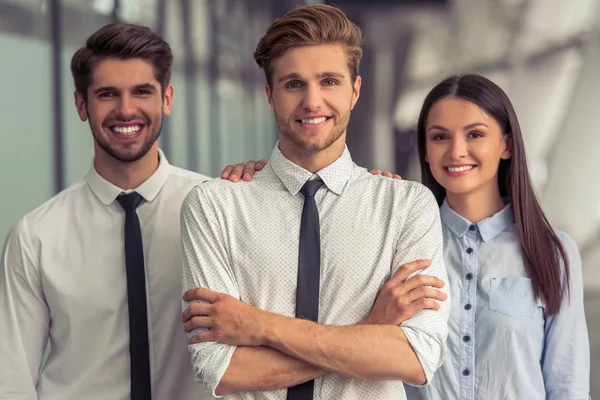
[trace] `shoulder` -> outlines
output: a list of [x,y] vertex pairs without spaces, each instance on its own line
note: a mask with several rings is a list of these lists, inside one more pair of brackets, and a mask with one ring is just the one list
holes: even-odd
[[437,203],[433,194],[426,186],[419,182],[410,180],[389,178],[381,175],[373,175],[365,169],[362,169],[355,174],[355,184],[359,186],[367,186],[376,191],[378,196],[389,196],[389,199],[395,203],[399,203],[405,206],[421,205],[425,204],[432,205],[438,209]]
[[226,202],[240,196],[245,196],[252,193],[252,189],[258,185],[262,175],[262,171],[255,173],[254,178],[250,181],[244,181],[232,182],[225,179],[217,178],[194,183],[191,188],[184,201],[184,207],[188,207],[194,204],[198,205],[207,203],[215,205],[216,203]]
[[571,275],[575,274],[580,275],[582,274],[582,263],[580,251],[578,246],[574,239],[569,235],[567,233],[557,229],[555,229],[556,234],[560,241],[565,251]]
[[568,253],[573,252],[579,253],[579,250],[577,245],[574,239],[569,235],[565,232],[557,229],[555,229],[555,232],[565,249]]
[[82,192],[88,188],[84,180],[77,182],[66,188],[20,218],[13,226],[9,233],[7,240],[15,239],[21,242],[28,242],[39,233],[55,230],[66,217],[71,214],[74,205],[78,202],[82,200]]
[[171,165],[170,166],[170,173],[169,177],[174,180],[179,181],[183,183],[194,184],[199,184],[213,179],[208,176],[192,171],[181,168]]

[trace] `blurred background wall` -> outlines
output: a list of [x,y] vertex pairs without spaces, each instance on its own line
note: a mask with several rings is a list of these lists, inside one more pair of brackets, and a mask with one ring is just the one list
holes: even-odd
[[[348,144],[356,161],[363,166],[397,172],[407,179],[419,180],[415,128],[421,102],[430,88],[449,74],[472,72],[486,75],[505,89],[517,109],[525,139],[533,178],[545,210],[553,225],[575,237],[583,256],[586,303],[592,348],[592,396],[600,396],[600,223],[600,133],[598,117],[600,106],[600,1],[596,0],[340,0],[329,2],[341,7],[363,30],[367,41],[361,68],[364,88],[349,129]],[[2,187],[0,214],[0,235],[3,239],[17,219],[84,175],[90,167],[93,149],[88,125],[79,121],[73,103],[73,85],[69,67],[70,57],[91,33],[105,24],[117,20],[146,25],[164,35],[171,45],[175,56],[172,79],[175,89],[173,114],[166,122],[159,142],[171,163],[215,177],[226,164],[268,157],[278,134],[264,94],[264,77],[252,58],[253,49],[271,21],[298,5],[328,1],[276,0],[0,0],[0,83],[5,93],[0,97],[1,142],[0,149],[0,180]]]

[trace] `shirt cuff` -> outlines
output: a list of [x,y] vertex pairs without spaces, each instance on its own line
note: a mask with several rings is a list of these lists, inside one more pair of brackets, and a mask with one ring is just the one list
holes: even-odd
[[216,389],[227,369],[237,346],[230,345],[219,343],[203,343],[188,346],[192,354],[194,378],[196,381],[202,383],[207,393],[216,398],[222,398],[214,393]]
[[424,372],[427,381],[422,385],[407,383],[406,384],[417,387],[424,387],[430,384],[437,369],[443,364],[446,353],[446,346],[445,341],[440,341],[433,337],[424,333],[424,332],[417,331],[409,327],[402,327],[402,328],[409,343],[415,352]]

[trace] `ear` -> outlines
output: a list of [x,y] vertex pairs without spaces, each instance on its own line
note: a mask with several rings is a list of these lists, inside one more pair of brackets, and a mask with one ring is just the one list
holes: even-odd
[[172,104],[173,100],[174,90],[173,85],[169,84],[165,91],[163,102],[163,115],[165,116],[169,116],[171,112]]
[[511,158],[512,154],[511,155],[511,150],[513,146],[512,134],[508,133],[510,134],[503,135],[502,139],[504,148],[502,153],[501,154],[500,158],[506,160]]
[[270,87],[268,83],[266,83],[265,86],[265,90],[268,102],[271,107],[274,107],[272,96],[272,92]]
[[85,122],[89,117],[87,111],[86,103],[81,94],[77,91],[75,91],[74,94],[74,100],[78,115],[79,115],[81,121]]
[[361,76],[357,76],[353,85],[353,91],[351,109],[352,110],[355,106],[357,102],[360,95],[361,84],[362,82]]
[[425,157],[425,161],[428,163],[429,163],[428,156],[426,153]]

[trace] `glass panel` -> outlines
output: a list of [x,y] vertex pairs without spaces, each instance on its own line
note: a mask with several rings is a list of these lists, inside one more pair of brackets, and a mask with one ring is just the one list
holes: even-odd
[[53,91],[49,66],[52,65],[50,43],[33,38],[13,35],[0,32],[0,48],[11,57],[4,57],[0,66],[0,75],[5,77],[17,75],[14,79],[3,79],[3,90],[10,95],[0,96],[0,108],[2,112],[2,146],[0,146],[0,182],[2,182],[2,207],[0,207],[0,236],[3,241],[12,225],[23,215],[41,204],[53,195],[54,179],[54,149],[52,97]]

